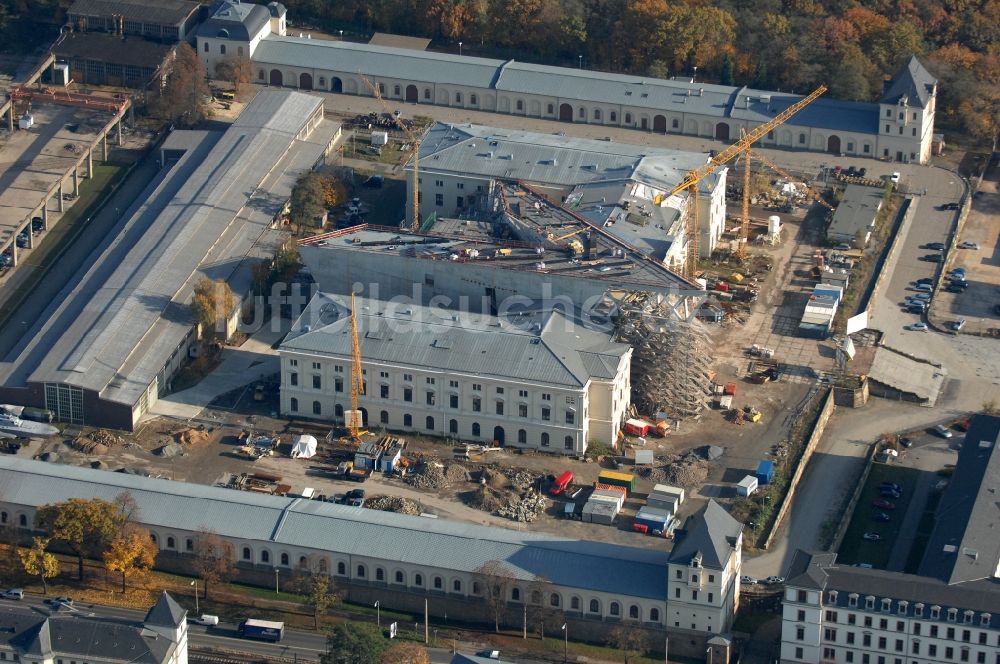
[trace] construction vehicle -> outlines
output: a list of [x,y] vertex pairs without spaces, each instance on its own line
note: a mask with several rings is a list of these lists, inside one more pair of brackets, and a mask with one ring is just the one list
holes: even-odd
[[695,275],[699,253],[699,230],[700,218],[698,198],[698,183],[732,160],[746,152],[752,144],[766,136],[828,90],[824,84],[780,113],[771,120],[744,133],[737,142],[713,156],[706,164],[689,172],[685,179],[659,200],[665,200],[685,190],[692,200],[687,210],[687,233],[688,237],[685,276],[692,279]]
[[[556,237],[550,232],[548,236],[549,241],[557,245],[563,241],[590,230],[588,227],[584,226],[562,236]],[[564,245],[571,255],[578,256],[584,254],[584,244],[577,239],[572,239]]]
[[399,115],[394,113],[388,103],[384,100],[378,86],[362,74],[362,79],[369,88],[376,99],[383,107],[388,115],[394,118],[397,126],[406,136],[411,146],[407,158],[412,160],[413,176],[412,198],[411,202],[412,208],[412,217],[409,221],[411,230],[418,233],[421,229],[419,187],[420,180],[419,175],[419,154],[421,146],[421,138],[417,137],[400,119]]

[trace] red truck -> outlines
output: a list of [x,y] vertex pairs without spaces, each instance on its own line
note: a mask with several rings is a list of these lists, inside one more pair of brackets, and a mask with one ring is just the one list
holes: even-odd
[[575,475],[570,471],[566,471],[557,477],[556,477],[549,490],[549,494],[556,496],[563,494],[573,481]]

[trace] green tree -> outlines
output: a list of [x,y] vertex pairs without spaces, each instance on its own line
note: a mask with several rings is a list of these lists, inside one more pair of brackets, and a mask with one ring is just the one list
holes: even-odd
[[27,574],[39,577],[43,586],[43,593],[47,594],[47,579],[54,577],[59,573],[59,566],[58,559],[52,554],[46,551],[50,538],[34,537],[31,548],[18,550],[18,554],[22,565]]
[[751,87],[758,89],[768,89],[768,72],[766,62],[760,61],[756,66],[753,79],[751,85]]
[[315,629],[319,629],[322,616],[326,614],[327,609],[337,602],[337,596],[332,592],[330,578],[326,573],[320,572],[314,572],[311,576],[309,587],[308,602],[313,608]]
[[723,59],[719,76],[721,85],[731,86],[734,82],[733,71],[733,62],[731,57],[727,52]]
[[309,172],[300,178],[293,188],[290,197],[290,210],[289,214],[291,222],[296,225],[300,235],[304,226],[315,226],[317,221],[321,218],[324,211],[325,195],[320,176],[314,172]]
[[38,522],[41,527],[49,532],[52,539],[63,542],[71,549],[78,559],[78,576],[81,581],[84,577],[84,557],[100,558],[120,528],[119,508],[116,504],[99,499],[88,499],[72,498],[64,502],[41,506],[38,512]]
[[382,655],[390,648],[390,642],[385,637],[380,629],[374,625],[366,623],[339,623],[328,637],[327,645],[328,651],[320,657],[320,664],[381,664]]
[[652,77],[661,79],[665,79],[669,77],[669,69],[666,62],[661,59],[656,59],[651,62],[647,68],[647,74]]

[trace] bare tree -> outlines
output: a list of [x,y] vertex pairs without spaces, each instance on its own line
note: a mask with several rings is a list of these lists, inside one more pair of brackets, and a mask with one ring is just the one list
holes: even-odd
[[648,634],[634,621],[623,621],[618,625],[609,633],[608,644],[619,649],[623,652],[624,658],[624,663],[628,664],[630,654],[640,654],[646,650],[648,646]]
[[219,79],[233,83],[233,95],[237,101],[243,101],[248,93],[252,77],[250,60],[244,56],[230,55],[218,62],[215,67],[215,75]]
[[495,631],[499,633],[499,626],[516,580],[512,569],[502,561],[496,560],[489,560],[475,571],[476,578],[482,584],[484,600],[490,613],[494,619]]
[[195,551],[195,569],[203,581],[205,599],[208,598],[209,583],[226,582],[232,575],[235,567],[235,552],[231,543],[223,539],[213,531],[206,529],[200,529],[196,534],[194,543]]

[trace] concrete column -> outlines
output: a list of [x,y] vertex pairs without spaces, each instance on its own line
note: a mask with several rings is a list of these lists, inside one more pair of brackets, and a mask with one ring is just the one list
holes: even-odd
[[41,211],[41,215],[43,220],[43,227],[47,230],[49,226],[48,223],[48,206],[47,201],[43,206]]
[[119,117],[117,124],[118,147],[122,147],[123,143],[123,134],[122,119],[123,118]]
[[7,116],[8,120],[8,130],[11,134],[14,130],[14,106],[12,102],[8,110]]
[[64,212],[64,200],[63,196],[64,192],[64,184],[62,179],[60,179],[57,192],[58,200],[58,209],[60,213]]
[[93,166],[93,152],[92,148],[88,149],[87,156],[87,162],[88,166],[87,171],[87,177],[92,179],[94,175]]
[[106,132],[102,138],[103,161],[106,162],[108,161],[107,133]]
[[[34,234],[31,222],[27,225],[28,239],[28,248],[34,248]],[[45,214],[45,208],[43,208],[43,219]]]
[[79,166],[74,167],[72,176],[73,178],[73,196],[79,196]]
[[11,248],[12,262],[11,267],[17,267],[19,263],[19,249],[16,244],[16,241],[12,241]]

